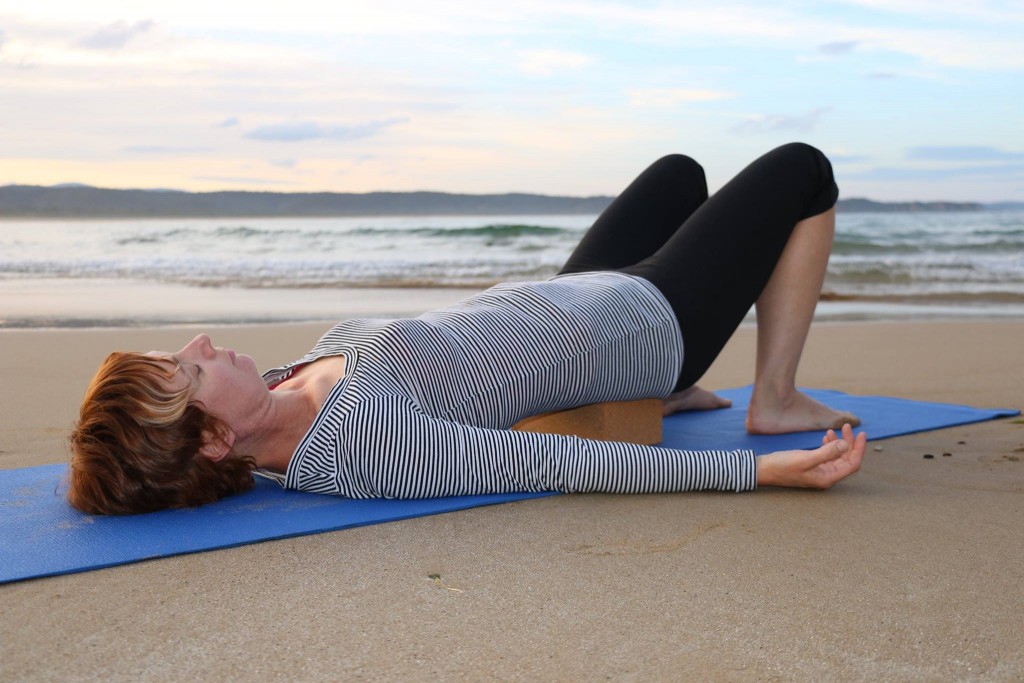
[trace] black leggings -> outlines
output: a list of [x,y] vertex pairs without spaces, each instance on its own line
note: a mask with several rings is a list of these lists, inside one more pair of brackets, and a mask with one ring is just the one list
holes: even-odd
[[672,305],[681,329],[685,347],[684,364],[675,391],[694,385],[710,366],[767,284],[797,221],[825,212],[833,206],[839,194],[829,161],[818,149],[802,143],[789,143],[757,158],[709,199],[703,168],[694,160],[682,155],[667,155],[651,165],[618,196],[589,229],[560,272],[565,273],[614,270],[643,277],[657,286]]

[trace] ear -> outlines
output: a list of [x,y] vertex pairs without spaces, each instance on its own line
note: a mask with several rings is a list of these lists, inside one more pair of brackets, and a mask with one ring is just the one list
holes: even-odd
[[229,455],[234,444],[236,437],[235,433],[228,427],[224,426],[218,433],[206,432],[203,436],[203,444],[200,449],[200,455],[214,462],[219,462]]

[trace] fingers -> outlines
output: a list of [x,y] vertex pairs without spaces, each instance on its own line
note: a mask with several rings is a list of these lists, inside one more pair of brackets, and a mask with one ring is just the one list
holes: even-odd
[[866,432],[860,432],[855,438],[853,442],[853,447],[850,451],[847,460],[851,463],[852,468],[851,472],[858,470],[865,454],[867,442],[867,436]]
[[852,425],[848,423],[843,425],[841,441],[846,443],[848,447],[843,449],[844,457],[847,461],[855,461],[859,465],[866,449],[867,437],[866,432],[861,432],[854,436]]
[[844,439],[851,443],[850,455],[849,459],[855,459],[858,465],[866,450],[867,438],[866,432],[862,431],[854,437],[851,425],[846,424],[843,429]]
[[832,465],[833,469],[826,481],[825,488],[829,487],[859,470],[866,450],[867,434],[863,431],[854,437],[850,425],[845,425],[843,430],[844,434],[843,442],[848,444],[841,456]]
[[843,456],[849,449],[849,442],[842,440],[835,440],[824,444],[818,449],[807,452],[807,458],[806,463],[807,469],[812,469],[818,466],[835,460]]
[[849,463],[854,464],[853,472],[859,467],[865,451],[867,438],[866,433],[862,432],[855,437],[851,425],[847,423],[842,428],[842,434],[841,438],[831,429],[827,431],[822,440],[822,447],[810,452],[808,462],[813,467],[842,458]]
[[853,428],[849,422],[848,422],[843,425],[842,430],[843,439],[851,443],[853,442]]

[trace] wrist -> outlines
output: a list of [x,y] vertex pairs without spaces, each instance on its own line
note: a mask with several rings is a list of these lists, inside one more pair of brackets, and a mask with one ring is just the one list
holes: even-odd
[[771,454],[767,454],[756,458],[756,483],[758,487],[763,486],[768,486],[773,485],[774,481],[772,470]]

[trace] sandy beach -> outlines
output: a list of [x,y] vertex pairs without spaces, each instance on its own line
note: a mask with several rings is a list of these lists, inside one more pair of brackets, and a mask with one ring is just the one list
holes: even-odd
[[[1024,677],[1024,595],[1020,583],[1024,552],[1024,423],[1014,418],[872,442],[862,472],[827,493],[763,489],[750,494],[596,495],[559,496],[0,586],[0,680],[332,680],[395,679],[836,680],[1019,680]],[[991,407],[1024,408],[1024,322],[1020,321],[830,323],[813,328],[799,379],[806,386]],[[0,330],[0,469],[66,461],[64,440],[89,377],[107,351],[121,349],[177,349],[198,331],[195,327],[113,329]],[[214,342],[251,353],[264,368],[304,354],[325,328],[322,323],[216,327]],[[711,389],[747,384],[752,377],[754,329],[744,325],[702,383]],[[953,455],[924,460],[923,453],[945,453]]]

